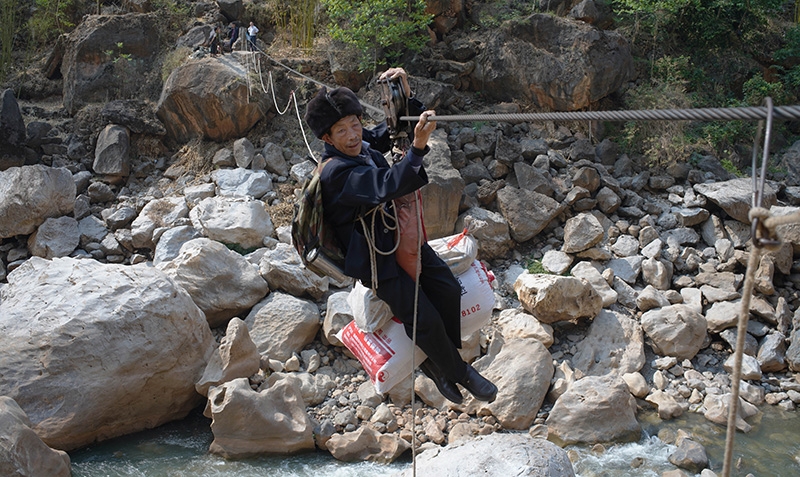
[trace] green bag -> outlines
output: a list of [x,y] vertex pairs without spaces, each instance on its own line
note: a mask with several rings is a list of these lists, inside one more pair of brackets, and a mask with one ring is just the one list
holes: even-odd
[[344,273],[345,254],[339,245],[333,231],[325,222],[323,216],[323,206],[322,187],[320,176],[323,168],[331,159],[319,163],[312,176],[303,187],[300,199],[295,205],[291,234],[293,244],[307,268],[322,277],[327,276],[341,282],[348,278]]

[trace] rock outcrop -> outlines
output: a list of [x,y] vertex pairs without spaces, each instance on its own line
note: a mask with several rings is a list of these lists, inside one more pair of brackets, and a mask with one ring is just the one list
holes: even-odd
[[260,367],[260,357],[255,345],[249,335],[246,324],[240,318],[233,318],[228,323],[225,335],[218,348],[209,361],[200,380],[194,385],[199,393],[207,397],[209,388],[225,383],[237,378],[248,377],[257,373]]
[[26,140],[26,128],[17,102],[12,89],[5,89],[0,96],[0,171],[13,167],[23,166],[25,160],[25,156],[22,148],[25,144]]
[[[132,90],[146,81],[145,73],[153,63],[159,47],[159,35],[157,25],[157,14],[152,13],[146,14],[130,13],[123,15],[89,15],[69,34],[64,36],[61,41],[65,42],[61,64],[61,73],[63,77],[63,97],[64,107],[73,114],[88,102],[109,101],[109,91],[125,85]],[[117,70],[115,65],[126,65],[125,71]]]
[[488,38],[482,51],[476,59],[477,66],[472,74],[472,81],[497,101],[513,101],[522,98],[539,106],[559,111],[570,111],[584,108],[610,94],[632,78],[634,73],[633,57],[628,44],[622,35],[615,32],[599,30],[585,23],[568,20],[545,14],[534,14],[523,19],[506,22],[493,37]]
[[429,178],[429,183],[421,189],[423,204],[423,213],[425,228],[428,239],[434,239],[452,234],[459,211],[458,207],[464,187],[464,182],[457,170],[453,168],[450,158],[450,151],[444,131],[437,130],[432,134],[428,144],[431,150],[425,157],[425,168]]

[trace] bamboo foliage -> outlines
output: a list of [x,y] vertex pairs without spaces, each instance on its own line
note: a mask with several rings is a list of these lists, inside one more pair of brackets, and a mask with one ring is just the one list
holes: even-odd
[[290,7],[290,18],[291,42],[293,47],[309,50],[313,48],[313,43],[315,35],[315,21],[319,4],[319,0],[296,0]]
[[17,28],[16,7],[16,2],[13,0],[0,0],[0,81],[5,80],[12,62],[12,57],[14,37]]

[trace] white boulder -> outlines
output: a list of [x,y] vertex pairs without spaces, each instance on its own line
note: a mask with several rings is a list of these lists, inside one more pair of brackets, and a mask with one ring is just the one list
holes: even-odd
[[187,291],[197,305],[205,314],[209,324],[213,328],[224,324],[231,318],[247,311],[269,293],[269,286],[249,262],[239,254],[228,249],[221,243],[205,238],[197,238],[185,243],[181,248],[177,257],[170,261],[161,263],[157,266]]
[[0,293],[0,394],[12,397],[27,413],[37,434],[50,446],[71,451],[92,442],[151,428],[184,416],[197,405],[199,396],[194,387],[214,349],[213,339],[203,314],[184,290],[159,270],[150,267],[103,264],[95,261],[64,258],[49,260],[33,257],[9,274],[8,284]]

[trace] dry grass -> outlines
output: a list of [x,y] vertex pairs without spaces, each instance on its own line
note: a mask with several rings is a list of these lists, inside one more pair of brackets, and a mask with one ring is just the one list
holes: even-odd
[[210,172],[213,167],[212,161],[213,155],[218,147],[216,143],[207,143],[200,139],[194,139],[181,147],[173,156],[174,161],[172,167],[181,168],[184,173],[190,173],[196,176],[200,176]]
[[269,206],[268,209],[271,219],[275,228],[286,225],[290,225],[294,214],[294,202],[295,204],[294,186],[290,184],[281,184],[276,187],[277,194],[283,199],[280,203],[274,206]]

